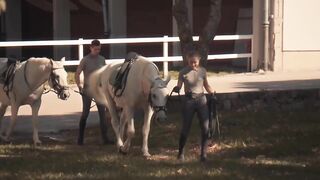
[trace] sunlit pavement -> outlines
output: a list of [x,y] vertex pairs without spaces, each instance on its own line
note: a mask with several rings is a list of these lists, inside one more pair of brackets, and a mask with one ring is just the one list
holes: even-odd
[[[251,91],[266,91],[279,90],[302,89],[315,89],[320,88],[320,71],[312,71],[310,72],[296,72],[274,73],[270,72],[264,73],[249,73],[233,74],[215,77],[209,77],[209,82],[217,93],[227,93]],[[81,96],[70,89],[71,96],[66,102],[57,98],[56,94],[52,93],[44,94],[42,100],[42,105],[39,112],[39,132],[57,132],[61,130],[72,129],[77,129],[78,127],[79,120],[82,107]],[[22,106],[19,111],[19,115],[16,126],[15,132],[32,132],[31,109],[29,106]],[[99,123],[96,107],[93,107],[89,116],[87,123],[88,126],[98,125]],[[10,107],[8,109],[1,127],[7,127],[9,122],[10,114]],[[170,90],[176,85],[177,80],[171,80],[168,86]],[[75,85],[71,85],[72,89],[76,89]],[[181,94],[184,94],[182,90]]]

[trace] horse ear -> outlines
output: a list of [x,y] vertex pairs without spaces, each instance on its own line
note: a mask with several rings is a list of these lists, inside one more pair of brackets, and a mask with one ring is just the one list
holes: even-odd
[[63,58],[62,57],[60,61],[63,65],[65,61],[65,57],[64,57]]
[[167,86],[170,80],[171,80],[171,76],[170,75],[168,76],[167,77],[164,81],[164,82]]

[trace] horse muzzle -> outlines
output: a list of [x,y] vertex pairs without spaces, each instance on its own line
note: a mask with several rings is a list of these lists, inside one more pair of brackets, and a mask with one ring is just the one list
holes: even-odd
[[164,122],[168,121],[167,120],[167,117],[157,117],[157,121],[161,123]]
[[68,90],[64,90],[62,91],[58,94],[58,97],[63,100],[67,100],[70,96],[70,94]]
[[167,112],[165,107],[157,109],[156,110],[154,113],[155,118],[154,116],[154,118],[159,122],[161,122],[159,123],[167,121],[167,115],[166,111]]

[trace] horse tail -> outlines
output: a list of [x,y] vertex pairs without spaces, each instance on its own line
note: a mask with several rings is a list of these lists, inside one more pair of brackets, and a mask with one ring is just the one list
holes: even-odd
[[90,96],[94,98],[96,102],[103,105],[108,106],[108,103],[107,98],[105,93],[107,92],[107,83],[103,81],[102,80],[103,75],[108,65],[105,66],[95,71],[90,75],[89,80],[89,88],[88,88]]

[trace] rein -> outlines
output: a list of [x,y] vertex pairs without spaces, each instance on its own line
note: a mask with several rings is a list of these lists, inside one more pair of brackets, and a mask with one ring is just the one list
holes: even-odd
[[[82,96],[86,96],[89,97],[87,95],[82,92],[75,90],[71,88],[74,92],[80,94]],[[95,105],[92,105],[90,108],[90,109],[96,106],[97,102],[92,98],[91,97],[91,101],[95,103]]]
[[[175,90],[172,90],[168,98],[168,100],[170,100],[174,91]],[[181,97],[180,92],[177,92],[179,99],[179,101],[181,101]]]

